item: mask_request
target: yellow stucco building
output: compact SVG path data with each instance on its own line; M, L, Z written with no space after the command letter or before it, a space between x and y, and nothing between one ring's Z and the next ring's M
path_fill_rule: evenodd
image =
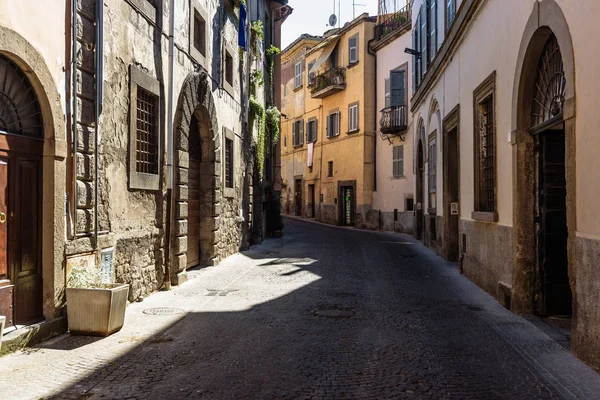
M280 142L282 158L282 210L284 214L300 216L334 224L376 228L378 224L378 214L371 211L374 186L374 163L376 126L375 92L372 80L375 70L375 56L368 51L368 43L373 37L376 18L363 14L342 28L329 31L322 37L303 35L284 50L282 56L282 138Z

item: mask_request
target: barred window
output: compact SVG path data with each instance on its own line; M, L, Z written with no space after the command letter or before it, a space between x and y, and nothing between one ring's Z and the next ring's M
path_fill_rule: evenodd
M148 91L138 86L137 93L137 106L136 129L136 172L152 174L158 174L158 141L157 126L158 98Z
M494 108L493 97L490 95L478 105L479 113L478 139L479 163L480 175L479 184L480 188L479 197L479 211L491 212L495 211L495 184L496 176L494 155L495 151L494 146Z
M393 178L399 178L404 177L403 153L403 145L393 146Z
M334 172L333 165L333 161L328 161L328 177L333 177Z
M436 208L436 174L437 164L436 141L436 136L437 132L434 131L429 141L429 148L428 161L429 165L428 174L429 204L430 208Z
M226 138L225 141L225 184L227 188L233 188L234 186L233 172L234 168L233 161L233 140Z

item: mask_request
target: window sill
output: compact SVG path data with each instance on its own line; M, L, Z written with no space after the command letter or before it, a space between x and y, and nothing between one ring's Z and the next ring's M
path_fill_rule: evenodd
M307 141L307 144L314 143L312 144L316 143L317 140L315 139L316 140Z
M235 98L233 85L231 84L225 80L223 82L223 88L230 96Z
M223 192L223 196L226 198L235 198L236 196L235 189L231 187L225 187Z
M299 144L293 145L293 147L294 149L301 148L305 145L302 143L303 144Z
M334 139L338 137L339 137L339 133L335 135L327 136L328 139Z
M487 222L498 222L498 213L496 212L487 212L476 211L472 212L471 217L473 220Z
M404 175L400 176L392 176L392 180L399 180L406 179L406 176Z
M437 209L435 208L428 208L427 210L428 214L438 215L437 214Z
M293 91L293 92L297 92L303 89L303 85L301 85L299 86L294 88Z
M351 130L346 133L348 134L352 134L359 133L360 131L360 129L354 129L356 130Z
M348 64L347 69L350 69L358 65L359 63L359 61L354 61L356 62L350 63Z

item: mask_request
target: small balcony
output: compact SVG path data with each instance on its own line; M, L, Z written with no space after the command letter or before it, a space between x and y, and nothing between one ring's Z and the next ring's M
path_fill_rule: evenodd
M403 105L393 106L385 108L381 110L380 131L383 136L398 136L401 134L406 132L407 128L407 106Z
M394 32L398 30L410 29L411 27L410 9L408 5L398 11L388 14L381 15L378 17L378 21L375 27L375 41L379 41Z
M346 89L346 81L345 76L346 68L336 67L319 74L310 80L309 85L312 98L321 99Z

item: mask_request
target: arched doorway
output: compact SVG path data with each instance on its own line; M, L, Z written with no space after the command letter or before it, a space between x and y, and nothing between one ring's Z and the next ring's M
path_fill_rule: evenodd
M424 221L423 202L424 198L423 194L423 190L424 182L423 184L424 172L424 158L423 141L419 139L417 151L417 161L416 170L417 174L416 181L416 231L416 237L419 241L423 239L424 231ZM424 130L424 127L420 128Z
M512 118L514 154L513 189L515 194L513 239L516 246L512 288L511 309L519 313L535 313L541 315L577 316L576 304L573 300L575 283L576 209L575 108L575 80L573 48L568 26L560 8L553 0L535 4L524 32L519 52L513 92L513 109Z
M42 158L44 138L44 127L41 106L31 82L20 67L4 55L0 54L0 288L4 296L10 295L0 305L10 304L10 309L0 309L0 315L8 315L9 325L22 325L34 322L42 318L42 266L41 253L42 239L41 235L42 203Z

